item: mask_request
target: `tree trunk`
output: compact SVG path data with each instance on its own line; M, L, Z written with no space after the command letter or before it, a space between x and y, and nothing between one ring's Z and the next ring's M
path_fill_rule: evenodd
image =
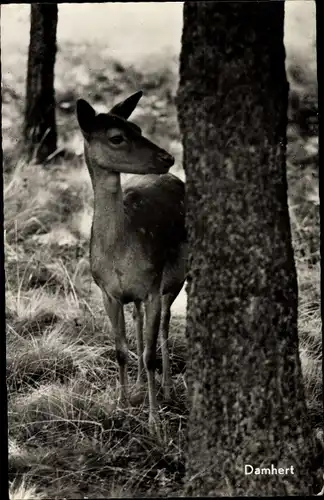
M219 1L215 2L185 2L178 98L179 123L183 139L187 197L187 226L189 241L188 311L187 320L188 357L187 374L189 405L186 494L192 496L245 495L311 495L313 485L312 454L314 445L312 432L308 423L298 348L297 323L298 294L287 201L287 187L285 165L288 88L285 71L285 54L283 42L284 2L235 2ZM258 473L262 467L280 469L278 474Z
M323 59L324 55L323 45L324 43L324 39L323 35L324 31L323 27L324 5L320 0L316 0L316 38L317 72L318 96L318 164L319 167L324 164L323 135L324 127L323 123L324 107L323 91L324 81L322 74L324 67ZM324 188L323 165L319 170L319 193L324 192ZM320 231L322 235L324 234L323 217L320 215ZM321 242L320 256L324 256L324 242L322 237ZM321 288L321 293L322 311L324 311L324 292ZM322 266L321 262L321 271L323 274Z
M31 4L31 20L27 78L26 101L24 129L24 141L29 159L35 155L37 161L42 162L57 149L57 137L55 113L54 69L56 52L56 33L58 12L57 4L37 4Z

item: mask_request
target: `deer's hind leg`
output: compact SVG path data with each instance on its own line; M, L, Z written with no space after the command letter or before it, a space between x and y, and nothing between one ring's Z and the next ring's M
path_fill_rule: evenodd
M178 295L182 287L182 284L177 287L171 292L162 295L162 301L161 322L160 326L161 336L162 367L162 384L165 401L170 401L171 397L172 384L172 380L170 366L169 343L169 329L171 314L171 307L174 301Z
M151 293L145 303L145 336L144 363L146 370L148 382L148 390L150 411L149 412L149 423L154 424L157 420L157 410L156 387L155 378L157 341L159 332L161 313L161 297L158 289L155 293Z

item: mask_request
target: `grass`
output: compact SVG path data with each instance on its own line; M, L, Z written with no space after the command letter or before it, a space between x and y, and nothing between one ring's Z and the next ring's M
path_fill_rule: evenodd
M3 76L5 240L7 343L7 370L9 398L9 463L12 500L32 498L99 498L133 496L181 496L184 471L186 409L184 316L174 314L171 324L171 360L174 388L174 400L171 406L164 406L161 396L162 439L152 438L147 429L148 408L147 400L126 409L118 408L116 388L117 370L114 349L99 290L91 278L88 260L88 245L93 199L89 177L82 158L82 144L74 113L74 103L78 96L89 98L99 110L108 100L110 104L140 88L146 93L134 116L146 135L174 154L177 161L173 171L183 177L181 166L182 153L174 103L177 80L177 66L171 57L155 68L141 71L108 58L106 47L64 44L60 47L56 71L58 132L65 157L55 157L46 167L26 163L17 148L22 112L21 104L24 91L24 65L18 55L6 61L7 71L15 75L14 79ZM299 67L298 82L293 88L299 100L291 114L288 151L289 200L300 295L299 314L300 351L308 405L315 430L320 436L322 401L320 289L319 268L319 215L316 131L301 132L298 122L300 111L316 101L314 80L304 79ZM131 313L127 309L126 318L129 335L131 392L136 378L136 350ZM161 356L159 351L157 382L161 383ZM292 70L289 78L294 83Z

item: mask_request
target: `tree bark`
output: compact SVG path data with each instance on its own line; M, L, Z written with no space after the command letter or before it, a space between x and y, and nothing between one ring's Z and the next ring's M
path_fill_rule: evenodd
M56 53L57 49L56 44L56 35L58 12L57 4L37 4L31 4L31 14L30 41L28 59L25 117L24 128L24 141L29 159L35 155L37 162L42 162L57 149L57 137L55 113L54 69Z
M298 349L297 322L298 294L287 201L287 188L285 164L288 88L285 70L285 53L283 41L284 2L202 2L185 2L178 96L178 117L183 140L187 198L187 228L189 241L187 333L188 347L187 378L190 410L188 435L186 494L191 496L256 495L311 495L314 476L312 467L313 437L308 421ZM245 474L245 466L249 464L256 468L284 468L285 474Z

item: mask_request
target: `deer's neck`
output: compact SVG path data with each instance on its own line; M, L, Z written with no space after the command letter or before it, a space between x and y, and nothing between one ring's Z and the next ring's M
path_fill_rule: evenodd
M103 251L111 250L125 244L125 219L123 199L123 195L121 186L120 173L112 172L96 168L92 175L92 181L94 193L94 209L92 229L92 240L95 245L100 247Z

